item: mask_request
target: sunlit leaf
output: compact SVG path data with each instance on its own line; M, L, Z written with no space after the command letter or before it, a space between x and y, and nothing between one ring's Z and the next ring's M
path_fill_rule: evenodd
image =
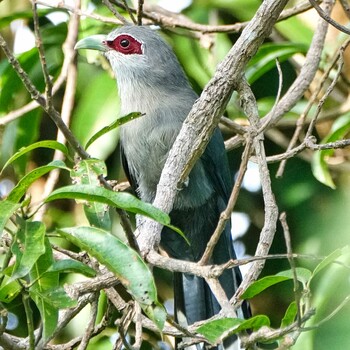
M102 136L110 131L115 129L120 126L130 121L140 117L143 115L139 112L134 112L122 117L121 117L117 119L109 125L104 127L93 135L87 142L85 147L86 149L95 141Z
M57 287L59 288L54 288L50 290L46 290L45 292L39 292L38 290L34 291L32 291L32 295L35 295L37 299L41 299L46 305L50 305L52 307L56 309L61 309L70 308L76 306L78 300L74 300L70 298L62 287Z
M262 327L270 325L270 321L268 317L264 315L258 315L246 320L235 318L226 318L207 322L203 325L197 328L197 332L205 336L210 342L214 344L218 342L224 335L226 336L234 334L242 331L248 329L257 330Z
M246 290L242 295L242 299L248 299L252 298L260 293L269 287L278 283L291 279L291 277L281 276L275 275L273 276L267 276L260 279L252 283Z
M332 149L319 151L314 153L312 160L312 170L315 177L318 180L322 183L334 189L336 187L331 175L327 161L327 159L333 155L335 151ZM336 120L333 124L330 133L323 139L321 143L325 143L334 142L343 138L346 133L350 131L350 113L347 113Z
M69 170L66 166L64 162L57 160L53 161L47 165L37 168L33 170L24 176L11 191L8 196L7 200L14 203L18 203L23 195L24 195L30 186L38 179L52 170L60 168L60 169Z
M60 188L54 191L47 197L46 201L50 201L58 199L63 199L67 198L79 200L94 201L107 204L111 206L121 208L128 211L144 215L149 217L164 225L169 225L170 221L169 216L160 210L148 203L143 202L130 194L122 192L115 192L98 186L82 185L74 185Z
M59 260L54 262L46 272L50 272L71 273L79 273L84 275L88 277L93 277L97 274L96 273L93 269L79 261L71 259L62 259L64 260Z
M63 153L67 156L68 156L68 151L67 147L63 144L59 142L52 140L48 140L44 141L41 141L37 142L25 147L23 147L11 157L10 157L4 165L1 171L1 172L10 164L25 154L35 149L40 148L48 148L61 151Z
M0 235L1 235L6 224L9 219L20 206L19 204L11 202L10 200L6 199L2 201L0 201Z
M115 274L124 286L141 306L151 319L161 326L164 324L164 309L159 303L157 297L157 292L151 271L139 255L132 249L120 240L107 232L97 228L89 227L75 227L57 230L60 234L69 241L86 251L93 256Z
M85 160L82 160L77 163L71 171L70 175L74 183L78 185L87 185L102 186L99 178L100 176L105 177L107 176L107 168L105 164L102 160L94 159L89 159ZM111 226L111 221L109 213L109 208L107 204L95 201L85 201L84 208L85 214L90 224L90 225L107 230L110 230Z
M43 328L43 338L46 339L50 337L56 329L58 320L58 314L59 310L41 296L50 291L51 291L59 286L59 274L56 272L45 273L50 267L54 263L53 254L50 243L46 237L45 239L45 252L36 262L30 272L30 280L32 284L29 290L30 296L34 301L39 310L41 317Z
M11 249L16 258L15 266L12 273L11 280L17 279L27 275L37 261L41 255L45 253L45 246L44 242L45 236L45 227L42 222L34 221L35 222L20 220L18 219L20 226L13 244Z
M252 58L247 65L247 69L246 73L248 81L252 84L254 82L264 74L270 70L276 67L276 58L281 63L297 53L305 53L307 50L307 46L299 43L293 43L288 42L284 43L266 43L261 46L256 54Z
M309 281L311 277L312 273L311 271L305 268L298 267L294 269L294 270L296 274L297 280L303 284L304 285L306 285ZM276 274L278 276L283 276L292 279L294 278L293 270L289 269L289 270L282 271Z
M15 281L9 282L10 281L4 282L4 284L0 289L0 301L5 303L9 303L18 296L22 289L23 288L18 281L14 280Z

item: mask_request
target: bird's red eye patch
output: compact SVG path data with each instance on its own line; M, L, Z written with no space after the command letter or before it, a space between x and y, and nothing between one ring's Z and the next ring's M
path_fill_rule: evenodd
M124 54L141 54L143 53L142 48L142 43L140 42L130 35L126 34L122 34L117 36L114 40L106 40L105 43L108 47L117 51Z

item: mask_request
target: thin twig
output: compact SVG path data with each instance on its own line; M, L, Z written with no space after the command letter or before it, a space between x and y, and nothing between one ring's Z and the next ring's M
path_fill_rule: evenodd
M342 25L334 20L319 6L315 0L309 0L312 5L321 17L327 22L337 29L349 35L350 35L350 29Z
M30 79L28 75L23 69L21 65L17 59L10 50L5 40L0 33L0 45L8 59L10 63L21 80L27 90L30 94L33 100L36 100L43 109L45 110L56 125L62 132L72 147L80 157L85 158L89 158L90 156L82 147L79 142L75 137L70 130L63 121L60 115L56 109L52 106L47 104L45 97L38 91Z
M114 7L109 0L102 0L103 2L113 14L120 22L124 24L128 24L129 23Z
M250 123L254 149L259 169L259 173L263 196L265 212L264 219L264 224L259 237L259 242L254 255L266 255L270 248L275 234L278 215L278 209L272 189L271 184L271 180L267 164L264 143L264 138L262 133L256 134L261 125L256 101L255 97L249 85L244 78L240 83L238 92L240 96L241 103ZM265 262L263 261L252 263L241 284L233 298L234 301L239 300L239 297L244 290L248 287L250 283L256 280L260 274L264 266Z
M270 123L270 127L275 126L284 115L288 111L299 101L309 87L318 69L322 51L323 51L325 38L327 33L328 23L321 19L320 19L317 26L310 46L303 65L301 68L300 73L288 90L278 103L274 111L273 110L274 118ZM325 0L324 7L326 12L329 14L333 6L333 0ZM271 119L272 111L262 118L262 123L267 119Z
M126 0L122 0L123 4L124 4L123 8L126 10L129 15L131 19L134 24L137 24L137 21L134 15L135 11L136 12L133 8L132 10L129 5L128 5ZM112 0L114 1L110 1L117 4L118 5L116 1Z
M270 113L270 114L269 118L265 119L258 131L258 133L260 133L267 129L270 123L274 118L274 113L277 105L280 100L281 95L283 86L283 74L280 63L279 62L277 58L276 60L275 60L279 78L278 89L274 104Z
M143 10L144 0L138 0L137 17L137 23L140 27L142 24Z
M39 57L45 82L45 89L47 107L52 105L52 83L50 75L49 75L43 43L39 26L39 19L37 11L37 5L36 0L32 0L32 4L33 18L35 38L37 49L38 49Z
M287 251L288 259L292 272L293 276L294 292L295 301L297 306L297 314L298 326L301 327L301 317L302 317L300 305L300 301L299 284L297 275L296 271L296 267L295 260L294 260L292 247L290 233L286 218L286 214L287 213L283 212L280 215L280 220L283 230L286 245Z
M347 17L350 19L350 6L347 0L339 0L344 11Z
M94 325L95 325L96 320L98 311L98 295L100 294L96 294L94 299L91 304L90 317L83 336L77 350L85 350L88 346L95 329Z
M296 128L287 149L287 152L291 150L296 144L299 138L301 132L305 123L306 118L319 94L323 87L331 72L336 64L342 56L344 51L350 42L349 38L339 49L334 56L327 69L323 74L317 87L312 94L310 98L306 107L303 112L300 116L296 123ZM283 160L279 166L276 174L276 178L284 176L283 175L286 164L286 160ZM311 122L309 122L314 124L309 130L308 135L311 136L311 129L312 131L316 120L314 117ZM307 138L308 136L304 137Z
M62 47L64 54L64 62L63 62L61 74L66 77L66 86L63 99L61 113L61 117L65 125L69 125L73 109L76 89L77 77L76 52L74 48L77 41L80 16L74 12L70 18L68 26L68 31L66 39ZM58 180L60 172L60 169L54 169L49 175L45 183L42 198L46 198L53 190ZM35 219L40 221L47 208L47 204L43 204L35 215ZM56 140L62 144L66 144L66 139L63 133L58 128ZM53 156L53 160L64 160L64 154L56 150ZM76 8L80 8L81 4L80 0L76 0L75 4Z
M135 350L139 350L141 348L142 342L142 329L143 331L142 324L142 311L140 305L137 303L135 303L135 341L133 345L133 347Z

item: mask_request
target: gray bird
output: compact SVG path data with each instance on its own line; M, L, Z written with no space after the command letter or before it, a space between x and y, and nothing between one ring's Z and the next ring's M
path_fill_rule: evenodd
M102 51L110 63L116 78L121 102L121 116L133 112L142 112L144 116L121 126L120 137L122 160L125 172L135 192L143 201L150 202L154 199L158 182L169 151L197 97L190 85L173 51L157 32L145 26L124 26L113 31L106 36L92 36L78 42L76 49L93 49ZM161 245L171 257L189 261L199 261L216 226L221 212L225 209L232 186L221 131L217 129L203 154L194 167L185 186L178 194L171 214L171 222L185 233L190 243L189 246L181 236L167 228L162 230ZM220 312L220 307L205 281L201 278L188 274L174 273L174 284L175 315L178 322L185 326L211 317ZM220 264L236 258L232 243L229 224L227 225L214 251L211 263ZM228 297L231 298L241 282L241 275L239 269L226 270L219 279ZM239 349L238 339L234 336L227 339L215 349ZM249 317L249 310L245 307L237 311L240 317ZM198 350L206 348L202 343L185 348Z

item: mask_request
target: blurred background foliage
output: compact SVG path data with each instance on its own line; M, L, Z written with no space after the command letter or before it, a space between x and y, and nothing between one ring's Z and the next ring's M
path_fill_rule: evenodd
M286 211L294 252L322 257L350 243L350 172L349 149L313 153L307 151L289 160L282 178L276 178L278 163L270 165L273 189L280 211ZM277 24L272 34L249 64L246 73L257 100L262 117L274 106L279 83L279 76L274 59L280 60L283 76L283 93L287 90L297 75L311 41L318 17L314 9L303 14L292 17ZM98 130L114 121L118 116L118 98L114 80L105 60L94 52L85 52L78 55L78 77L71 129L83 145ZM217 65L238 37L236 33L211 35L212 45L209 50L203 42L195 39L185 30L164 30L164 35L173 47L195 90L199 93L213 74ZM4 0L0 2L0 31L11 45L23 67L39 90L43 92L45 85L37 51L34 44L32 10L29 2ZM233 222L234 232L238 231L237 250L241 256L250 256L254 253L263 221L264 209L257 168L251 163L235 210L241 215ZM36 108L5 124L0 120L0 168L20 148L37 141L56 138L56 127L40 108ZM349 136L350 122L349 90L350 68L350 56L347 50L343 75L327 102L317 124L315 134L319 142L333 141ZM246 21L252 18L260 4L259 0L193 0L178 9L196 23L227 24ZM316 315L307 325L315 325L333 312L338 305L350 295L349 269L333 263L313 284L311 299L317 309ZM40 10L40 22L49 72L54 81L59 74L64 58L62 47L66 37L69 12L64 9L50 9L43 6ZM350 305L345 305L336 315L313 331L303 333L293 349L350 349L349 324ZM0 50L0 118L6 118L9 114L30 102L31 98L5 57ZM288 305L293 299L293 285L287 282L268 289L252 301L253 313L269 315L273 326L278 326ZM294 131L297 118L304 109L313 89L312 85L304 98L282 119L279 125L266 133L266 147L268 156L284 152ZM11 187L31 169L47 164L52 159L52 150L39 150L26 154L5 170L0 179L0 193L3 198ZM124 179L118 154L118 132L114 131L105 135L87 150L92 156L105 160L108 166L108 179ZM49 230L84 222L81 207L70 202L52 205L44 217ZM330 28L319 72L325 69L335 51L345 39L345 35ZM11 310L12 334L25 335L25 318L20 300L15 299L7 307ZM79 37L108 32L115 26L82 16ZM238 96L233 94L225 115L239 123L245 124L246 120L239 106ZM163 271L156 271L161 296L164 301L171 297L171 277ZM61 337L63 341L80 334L85 326L82 315L73 320ZM263 275L270 275L289 268L288 260L267 260ZM91 343L89 349L111 349L110 339L114 333L112 328ZM108 9L97 0L84 0L83 7L103 16L112 17ZM284 253L286 249L282 230L279 226L270 254ZM240 162L241 148L229 152L233 175L237 170ZM297 260L298 265L312 269L317 265L318 259L306 258ZM32 201L39 200L42 190L42 182L38 181L31 189ZM54 105L60 110L64 91L62 87L54 96ZM59 186L71 183L67 175L61 174ZM64 281L77 280L75 275L68 274L60 278ZM338 5L333 14L337 20L343 19ZM175 6L175 2L153 1L162 4ZM223 128L226 138L233 136L230 131ZM122 233L116 221L115 231ZM289 1L291 7L298 1ZM40 317L35 313L36 321Z

